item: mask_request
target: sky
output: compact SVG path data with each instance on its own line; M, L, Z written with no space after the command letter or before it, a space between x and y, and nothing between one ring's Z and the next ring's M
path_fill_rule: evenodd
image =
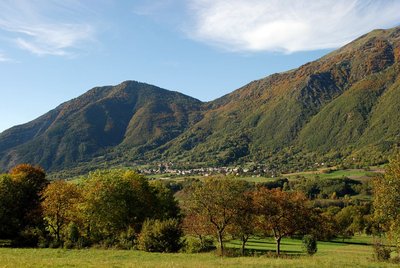
M136 80L179 92L206 101L216 99L252 81L275 73L289 70L316 59L365 33L378 28L389 28L400 25L400 0L174 0L0 0L0 97L2 101L0 107L0 132L10 127L30 121L63 103L84 93L95 86L115 85L127 80Z

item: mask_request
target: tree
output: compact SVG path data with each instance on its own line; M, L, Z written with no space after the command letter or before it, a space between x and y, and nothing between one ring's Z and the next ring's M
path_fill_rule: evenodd
M82 215L84 224L87 231L87 236L94 240L94 242L106 239L115 240L118 234L132 228L136 233L140 232L143 223L146 218L152 218L154 214L155 197L146 179L132 171L118 170L103 170L90 173L88 178L83 185L83 192Z
M45 178L46 175L43 169L39 167L35 167L27 164L22 164L13 168L9 174L0 175L0 238L12 239L16 239L21 235L23 230L43 225L43 218L40 205L41 199L41 192L46 186L48 182ZM22 238L20 242L24 242Z
M95 243L102 242L111 245L124 241L131 245L137 237L141 230L143 224L146 219L155 219L166 220L172 218L179 218L180 212L177 202L174 197L171 190L160 183L150 183L145 177L132 171L115 169L113 170L100 170L90 173L86 181L84 182L82 191L83 195L81 208L81 229L85 230L85 236Z
M269 190L263 187L259 187L253 194L253 201L256 214L257 228L266 233L272 232L276 242L276 253L280 256L280 249L281 239L286 236L292 235L298 233L307 233L313 227L312 218L312 210L308 203L308 201L304 194L296 192L286 192L276 189Z
M303 246L304 251L309 255L314 255L317 251L317 242L316 238L312 235L305 235L302 240Z
M211 231L212 227L209 222L207 216L196 213L191 213L190 209L186 211L184 211L185 216L183 220L182 226L185 234L194 236L198 238L200 243L201 247L207 243L206 237L211 235L213 234Z
M228 227L233 223L234 219L240 210L239 204L247 187L247 183L246 182L224 177L207 179L202 183L194 184L189 190L190 192L186 201L186 205L191 214L199 215L200 218L205 218L210 225L206 225L213 229L219 243L222 256L224 253L224 236Z
M229 229L229 233L231 233L234 237L238 237L242 242L241 251L242 255L245 255L245 247L247 242L251 235L253 235L255 230L254 221L255 216L253 207L252 196L250 192L246 192L238 202L238 211L233 219L232 224Z
M20 196L18 186L16 182L12 178L9 174L5 174L0 176L0 239L9 239L13 238L17 235L22 224L22 220L21 217L18 217L20 209L19 203Z
M159 219L163 220L173 218L180 218L180 209L177 201L174 196L173 192L162 183L162 182L158 180L151 183L150 185L152 189L155 196L154 212L154 216Z
M42 215L40 203L41 201L41 193L46 186L49 182L46 179L46 174L44 170L40 167L27 164L20 164L11 169L10 174L12 178L16 183L19 190L19 216L22 220L22 224L24 227L37 225L42 222Z
M374 210L374 217L379 224L394 237L400 237L400 164L400 155L396 155L386 167L384 176L378 176L374 179L373 188L374 198L373 202Z
M61 241L62 231L67 227L69 223L74 221L75 215L76 217L77 206L80 202L81 194L80 190L77 185L72 183L68 183L63 180L58 180L48 185L41 196L45 199L42 203L43 213L47 224L53 232L55 234L56 240L60 245Z

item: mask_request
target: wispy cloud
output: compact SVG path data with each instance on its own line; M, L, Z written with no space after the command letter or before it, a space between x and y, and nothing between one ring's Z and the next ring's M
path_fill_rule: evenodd
M317 1L301 0L189 0L189 6L190 14L193 20L190 26L186 30L187 34L192 38L199 41L218 46L231 51L278 51L287 53L319 49L336 48L373 29L392 27L400 24L400 0L321 0Z
M20 48L31 52L37 55L56 55L61 56L70 55L83 47L86 43L95 40L95 31L94 27L83 19L82 13L87 11L80 1L76 0L54 1L56 0L3 0L0 4L0 29L8 33L8 37Z
M0 53L0 62L6 62L11 60L4 55L5 54Z

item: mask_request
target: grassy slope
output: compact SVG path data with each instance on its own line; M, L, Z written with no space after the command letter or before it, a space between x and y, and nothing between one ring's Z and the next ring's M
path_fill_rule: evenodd
M373 260L371 246L366 245L324 242L318 244L319 249L318 253L313 257L303 256L284 259L280 259L268 258L264 256L256 257L224 258L219 257L212 253L196 254L170 254L146 253L137 251L105 250L92 249L88 250L33 249L18 249L0 248L0 267L220 267L224 266L233 267L345 267L396 267L396 265L385 263L378 263ZM283 240L282 249L289 253L301 253L300 240ZM265 250L273 250L274 246L273 241L259 240L252 240L249 244L249 248ZM234 246L235 241L229 245Z

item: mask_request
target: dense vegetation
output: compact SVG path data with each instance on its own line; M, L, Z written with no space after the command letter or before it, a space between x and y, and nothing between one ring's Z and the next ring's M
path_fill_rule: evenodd
M1 175L0 188L0 239L9 239L14 246L30 246L80 248L95 245L107 247L118 246L122 248L132 248L137 241L143 225L148 226L145 221L156 220L160 224L161 228L172 219L180 220L179 207L170 190L160 183L156 182L150 184L147 179L131 171L113 170L106 170L93 172L88 175L84 182L78 184L62 181L56 181L49 183L44 179L45 174L42 169L26 165L20 165L11 170L11 174ZM178 223L166 229L167 233L176 229L178 237L172 239L180 239ZM168 250L161 247L161 251ZM174 251L180 247L173 247Z
M400 128L398 117L399 113L400 27L387 30L377 30L359 38L348 45L316 61L287 72L273 75L251 83L215 101L204 103L184 95L137 82L128 81L116 86L94 88L78 98L65 103L34 121L10 129L0 134L0 167L6 170L19 163L27 162L41 165L49 171L68 170L68 173L83 174L100 167L123 166L152 162L156 165L160 162L192 167L199 166L222 166L251 163L265 165L270 172L295 171L310 169L322 163L332 166L339 165L346 167L365 166L384 163L397 147Z
M329 179L301 178L279 179L265 183L252 183L237 177L222 176L200 179L189 179L177 181L149 180L133 171L125 170L96 170L78 181L47 181L43 169L24 164L15 167L7 174L0 175L0 241L14 247L34 246L77 249L91 247L135 249L151 252L176 252L181 251L193 253L213 250L218 244L218 252L223 255L249 255L248 242L255 239L272 238L276 244L276 255L282 255L281 244L284 238L303 239L303 248L305 253L312 255L318 251L317 241L345 240L355 235L374 235L376 243L374 249L378 260L387 260L394 254L393 246L398 246L397 241L399 236L398 225L400 215L398 208L400 177L400 156L390 162L384 175L377 174L372 186L371 180ZM238 241L239 251L234 254L229 241Z

